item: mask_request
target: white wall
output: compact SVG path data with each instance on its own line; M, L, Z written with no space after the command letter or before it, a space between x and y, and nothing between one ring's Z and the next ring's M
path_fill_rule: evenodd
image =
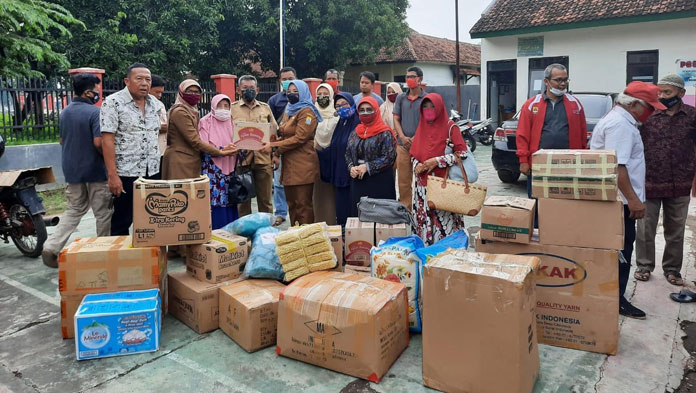
M378 80L388 83L393 81L395 75L405 75L408 67L415 65L423 69L424 77L424 81L430 86L454 86L453 74L449 64L431 63L420 63L406 63L382 64L359 66L349 66L346 70L344 76L344 83L349 84L359 84L359 74L364 71L369 71L380 74ZM470 79L468 83L462 78L462 85L476 85L480 84L480 77L475 77Z
M658 78L664 75L676 72L676 60L682 58L692 58L696 52L696 17L672 20L638 23L601 27L557 31L548 33L529 34L524 36L544 36L544 52L542 57L569 56L570 86L571 90L580 91L621 92L625 86L627 51L653 50L657 49L659 53ZM517 35L482 39L481 85L482 116L487 116L487 61L517 59L517 109L527 100L528 90L528 74L529 58L525 57L517 58ZM696 90L693 86L687 89L687 95L695 95Z

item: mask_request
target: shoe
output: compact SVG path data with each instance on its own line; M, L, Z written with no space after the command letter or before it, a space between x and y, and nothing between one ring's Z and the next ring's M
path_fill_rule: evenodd
M43 250L41 256L42 254L42 258L44 265L45 265L52 268L58 268L58 255L55 253L51 251L47 250Z
M621 298L620 303L619 309L620 315L631 318L638 319L646 319L646 313L634 306L624 298Z

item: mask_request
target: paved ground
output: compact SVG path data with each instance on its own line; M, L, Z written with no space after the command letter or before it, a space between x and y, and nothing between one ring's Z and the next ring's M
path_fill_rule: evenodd
M170 316L165 317L161 349L155 353L79 362L75 360L74 341L60 339L60 312L56 270L44 267L40 260L23 259L12 245L0 245L0 392L297 392L411 392L430 391L421 385L421 338L413 334L410 345L380 384L374 384L275 355L272 347L249 355L220 331L199 335ZM534 392L589 392L622 393L674 391L680 384L689 355L682 343L681 321L696 321L696 304L680 305L669 300L667 294L674 289L657 273L649 282L636 285L632 282L628 290L636 303L648 313L647 321L621 320L621 338L618 355L610 356L540 345L541 373ZM477 155L482 183L490 185L489 195L501 194L520 195L525 193L524 177L517 185L502 185L490 165L490 148L480 147ZM694 270L693 229L696 225L696 207L692 206L686 244L686 280L690 285L696 277ZM94 220L90 213L84 220L75 236L94 235ZM171 260L169 270L183 269L182 260ZM696 391L685 383L678 392ZM479 226L478 220L472 217L468 226ZM506 370L500 370L502 378Z

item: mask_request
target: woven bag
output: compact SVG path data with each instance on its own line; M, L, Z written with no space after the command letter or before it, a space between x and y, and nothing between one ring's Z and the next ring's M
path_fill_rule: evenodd
M427 180L427 198L429 208L439 210L465 215L474 216L478 214L482 207L487 193L487 187L482 185L474 184L470 184L466 175L461 158L456 157L457 163L464 177L464 182L454 181L449 179L449 175L450 167L447 168L444 179L430 174Z

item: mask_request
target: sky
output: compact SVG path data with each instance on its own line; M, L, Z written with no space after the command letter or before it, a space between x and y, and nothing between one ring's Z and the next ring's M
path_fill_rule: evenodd
M420 33L442 38L455 39L455 0L410 0L410 5L407 11L407 22L409 26ZM480 17L481 13L488 7L492 0L459 0L459 38L461 42L481 43L479 39L472 40L469 35L469 31Z

